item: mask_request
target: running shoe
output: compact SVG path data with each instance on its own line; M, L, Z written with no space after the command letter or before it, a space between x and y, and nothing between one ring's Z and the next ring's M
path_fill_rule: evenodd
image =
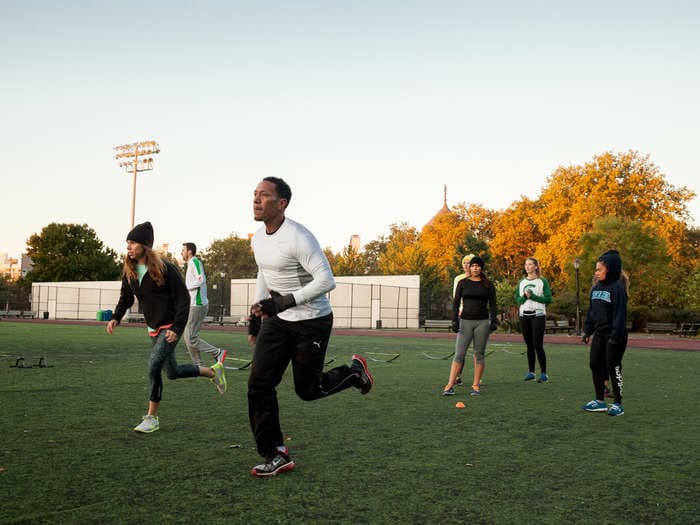
M603 401L596 400L592 400L586 404L582 406L582 409L588 412L606 412L608 409L607 403Z
M538 383L544 383L548 382L548 375L544 373L541 373L541 374L537 380Z
M147 415L143 417L142 422L133 429L135 432L144 433L151 433L159 430L159 421L157 416Z
M353 354L350 369L357 374L359 381L357 387L363 395L368 393L372 388L374 381L373 377L369 371L365 358L357 354Z
M469 394L471 396L480 396L481 394L479 388L479 387L472 386L472 388Z
M222 362L218 362L211 367L215 375L210 380L215 386L217 390L220 394L225 394L227 387L227 383L225 375L225 371Z
M606 413L611 416L620 416L624 414L624 409L622 405L617 403L613 403L609 408Z
M217 358L217 362L223 364L226 358L227 354L227 350L221 348L219 354Z
M442 395L445 396L451 396L455 395L455 392L453 387L451 387L443 390Z
M528 372L524 378L522 379L525 381L529 381L537 379L534 373L535 372Z
M454 386L463 386L463 381L461 376L458 376L455 381L454 384Z
M293 470L295 466L294 462L287 452L278 451L275 452L274 456L264 463L256 466L251 470L251 475L258 477L267 477L274 476L280 473L287 472Z

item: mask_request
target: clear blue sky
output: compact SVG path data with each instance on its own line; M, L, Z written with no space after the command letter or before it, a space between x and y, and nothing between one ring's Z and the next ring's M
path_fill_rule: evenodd
M177 254L183 241L194 241L203 249L214 239L256 230L251 210L252 190L263 176L283 176L295 192L287 214L312 229L321 244L338 251L357 233L364 243L388 233L390 224L404 221L420 228L442 205L442 184L448 185L448 203L468 202L502 210L522 196L535 197L558 165L583 164L599 152L635 149L650 155L672 184L699 191L697 168L700 78L700 2L553 2L389 1L342 2L300 1L102 2L0 1L0 162L2 222L0 252L22 253L27 238L52 221L88 223L107 245L122 253L130 219L131 179L114 161L112 146L147 139L158 140L162 150L152 171L138 177L136 220L154 222L157 244L168 242ZM696 225L700 214L698 197L689 206Z

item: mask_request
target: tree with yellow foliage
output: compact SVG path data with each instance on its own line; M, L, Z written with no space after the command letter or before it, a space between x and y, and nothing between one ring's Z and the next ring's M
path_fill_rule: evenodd
M593 222L600 217L614 217L639 222L666 241L670 258L682 254L688 219L687 203L694 197L694 193L685 187L675 187L667 182L657 166L644 156L634 150L621 153L607 152L580 166L560 167L551 174L539 198L531 205L513 206L499 217L491 247L497 257L521 258L524 250L517 247L517 237L521 234L528 240L527 229L533 225L532 231L542 236L537 246L528 246L528 252L538 258L544 271L550 276L553 282L563 284L569 280L571 264L579 252L578 240L593 227ZM520 231L515 227L521 222Z

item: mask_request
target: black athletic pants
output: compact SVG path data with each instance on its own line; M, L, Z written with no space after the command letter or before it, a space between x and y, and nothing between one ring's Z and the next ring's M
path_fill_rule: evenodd
M604 381L609 378L612 386L614 397L614 403L622 404L623 380L621 363L626 348L627 340L626 333L623 340L610 343L610 334L596 332L593 336L590 348L590 366L592 373L594 387L597 400L604 400Z
M285 321L276 316L263 321L256 342L248 388L249 417L258 452L264 457L268 459L274 455L275 447L284 445L279 419L279 411L276 390L290 361L292 362L295 391L302 400L309 401L325 397L357 384L358 377L346 364L323 373L324 360L334 318L331 314L320 318L294 322Z
M546 318L544 315L540 316L533 316L521 316L520 319L522 334L527 347L527 353L528 367L529 371L534 373L535 369L535 358L537 357L540 367L541 372L547 374L546 357L543 344L546 322Z

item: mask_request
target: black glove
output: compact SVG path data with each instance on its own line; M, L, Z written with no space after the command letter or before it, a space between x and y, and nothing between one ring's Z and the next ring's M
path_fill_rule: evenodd
M261 326L261 318L257 316L251 314L248 318L248 334L256 338L259 333Z
M591 336L583 334L581 341L585 344L588 344L589 342L589 337Z
M458 320L453 320L451 324L451 329L454 333L458 333L460 324Z
M498 323L495 321L491 321L490 326L490 330L491 332L496 331L498 327Z
M274 291L270 291L271 298L263 300L259 302L260 307L263 313L270 317L289 308L296 306L296 302L292 294L282 295Z

